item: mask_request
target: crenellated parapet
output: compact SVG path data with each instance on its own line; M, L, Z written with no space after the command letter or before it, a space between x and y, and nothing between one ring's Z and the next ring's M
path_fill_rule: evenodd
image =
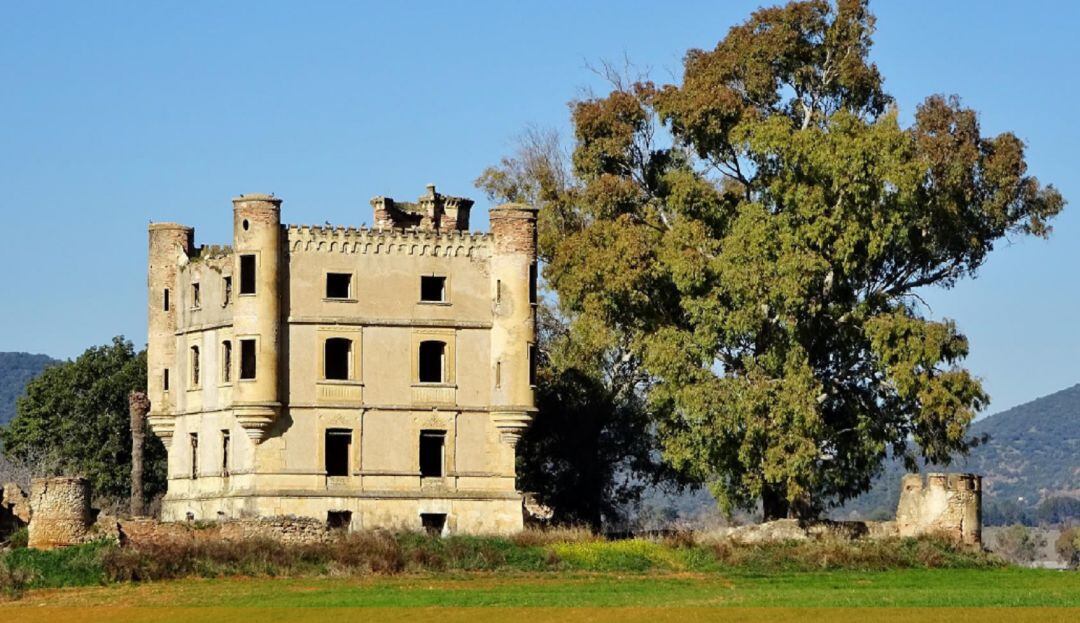
M490 234L457 230L390 229L300 225L288 225L286 231L286 244L290 253L334 253L352 255L387 255L453 257L485 257L491 254L493 239Z
M415 202L400 202L388 197L379 196L371 200L376 226L382 228L417 228L425 230L456 230L467 231L469 226L469 217L473 201L467 198L449 196L436 192L434 184L428 184L426 193Z

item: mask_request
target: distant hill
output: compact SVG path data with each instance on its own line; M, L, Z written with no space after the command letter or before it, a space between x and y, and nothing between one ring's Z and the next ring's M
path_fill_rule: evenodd
M970 455L955 462L947 468L930 467L926 470L966 471L983 475L985 519L992 522L1003 508L1033 509L1043 499L1062 495L1080 497L1080 384L976 421L971 428L972 435L990 435L988 443L973 449ZM872 490L832 514L837 517L876 518L895 509L899 494L900 479L904 471L900 463L893 460Z
M59 361L46 355L15 352L0 352L0 425L6 424L15 414L16 399L21 395L27 383L48 366Z

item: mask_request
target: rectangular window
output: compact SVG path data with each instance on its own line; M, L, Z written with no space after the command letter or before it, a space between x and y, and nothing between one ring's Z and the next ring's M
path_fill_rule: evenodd
M497 304L502 302L502 287L501 280L497 280L496 285L496 295L495 299Z
M170 382L169 373L169 369L163 369L163 375L162 379L163 383L163 391L169 391L169 380Z
M445 343L440 341L424 341L419 344L418 363L419 383L443 383L445 378Z
M229 430L221 430L222 444L222 473L223 477L228 477L230 473L230 446L231 436Z
M349 459L352 431L348 429L327 429L325 435L325 468L327 476L349 476Z
M529 278L529 297L530 303L537 303L537 265L534 263L530 265Z
M163 289L163 311L170 311L170 293L168 288Z
M190 349L191 383L193 387L198 386L200 382L200 351L198 346L192 346Z
M446 278L439 276L421 276L421 301L426 302L445 302L445 286Z
M232 291L232 280L231 276L224 276L223 279L223 297L222 306L224 307L229 305L231 301Z
M495 385L497 388L501 387L501 382L502 370L501 361L496 361L495 378Z
M256 342L253 338L240 340L241 348L241 361L240 380L250 380L256 378Z
M441 536L445 527L447 515L443 513L421 513L421 524L424 531L431 536Z
M256 258L254 254L240 255L240 295L256 294Z
M351 299L351 279L352 275L348 273L328 273L326 279L326 298L337 299Z
M198 464L198 433L189 433L189 440L191 456L191 472L190 474L192 479L197 479L199 471Z
M201 307L201 291L199 283L192 283L191 286L191 308L196 309Z
M222 351L221 364L222 368L221 373L222 382L227 383L231 382L232 354L232 342L227 340L222 342Z
M421 477L426 478L442 478L444 471L443 467L444 461L445 431L426 430L420 432L419 458Z

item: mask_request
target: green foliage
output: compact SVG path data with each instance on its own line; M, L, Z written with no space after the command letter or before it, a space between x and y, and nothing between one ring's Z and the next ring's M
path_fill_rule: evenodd
M27 383L48 366L59 362L45 355L14 352L1 352L0 357L0 426L4 425L15 416L16 400L23 392Z
M867 490L889 452L913 467L918 455L943 464L973 446L967 427L988 400L978 380L960 365L970 346L953 321L928 319L918 294L923 287L947 287L976 274L995 245L1007 235L1048 235L1048 223L1065 205L1059 193L1028 174L1022 142L1013 135L983 136L974 113L954 97L930 96L917 108L913 125L903 128L877 68L868 59L874 20L864 1L809 1L758 10L710 51L688 51L680 85L616 79L610 94L573 103L574 145L564 190L533 180L523 159L507 159L480 178L490 195L513 190L538 200L544 273L576 338L601 352L619 351L642 372L649 411L657 423L666 461L678 471L707 483L725 510L762 502L766 516L811 516Z
M1039 550L1046 546L1046 539L1040 534L1020 524L1016 524L1000 531L997 536L995 551L1006 559L1019 564L1028 564L1038 558Z
M26 548L29 540L29 531L27 527L23 526L12 532L8 537L7 542L7 546L12 549Z
M80 586L100 584L106 579L102 565L102 553L115 547L104 542L97 542L87 544L45 551L27 548L11 550L0 555L0 564L5 566L22 579L22 588L54 588L68 586Z
M145 351L136 353L131 342L116 336L111 344L88 349L75 360L51 366L27 385L25 395L18 400L16 417L0 431L5 455L28 464L39 474L62 473L88 477L96 495L119 501L127 501L130 485L131 443L128 395L131 390L146 390ZM165 449L154 435L148 435L144 451L146 494L151 497L165 489Z

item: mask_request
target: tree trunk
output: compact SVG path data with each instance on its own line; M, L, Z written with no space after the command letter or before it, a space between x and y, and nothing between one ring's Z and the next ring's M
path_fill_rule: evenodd
M763 488L762 495L762 499L763 517L764 521L771 521L788 518L791 510L791 508L782 486L778 485L767 485Z
M143 455L146 421L146 417L150 407L149 401L145 392L133 391L129 394L129 411L132 442L131 459L131 481L130 512L135 516L145 515L145 503L143 479L144 460Z

